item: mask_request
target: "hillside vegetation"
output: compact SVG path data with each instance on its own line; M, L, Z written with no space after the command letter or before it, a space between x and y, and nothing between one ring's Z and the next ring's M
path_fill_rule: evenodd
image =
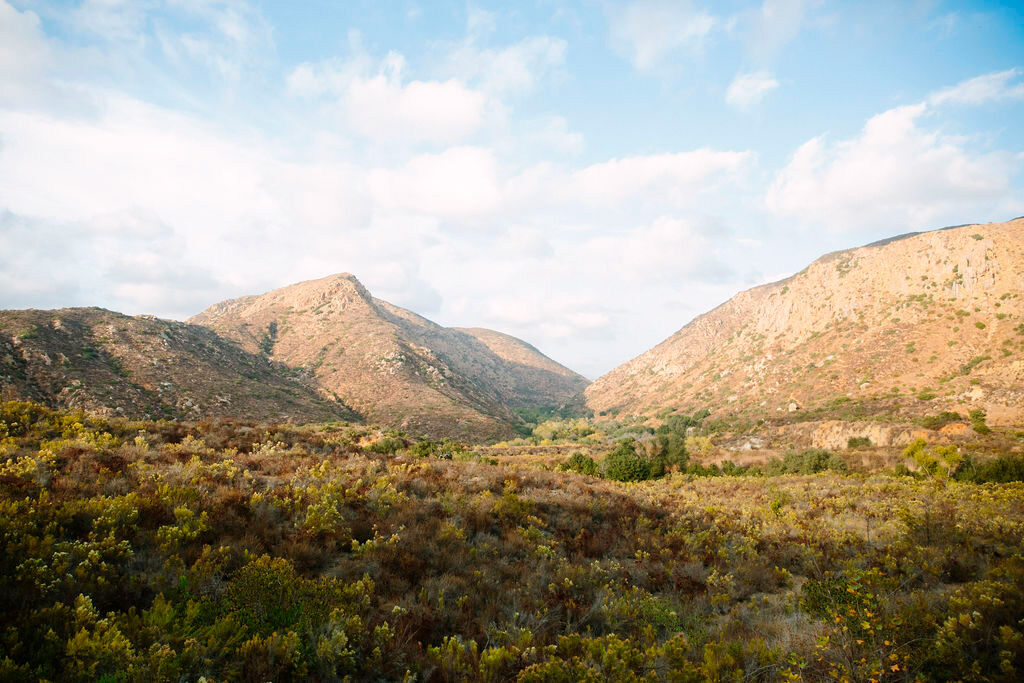
M1024 667L1024 484L958 481L953 466L930 466L926 456L946 453L927 443L906 453L918 472L867 472L853 465L809 474L710 476L682 473L696 457L664 430L664 445L679 457L656 478L629 484L567 471L525 458L496 457L456 442L416 442L396 433L335 422L306 427L222 420L186 423L107 419L15 402L0 405L0 680L368 680L885 680L1019 680ZM589 448L602 475L616 438L584 444L591 434L578 434L568 451ZM1001 481L1021 478L1020 457L1006 454Z
M0 399L26 398L58 407L87 410L107 415L155 419L192 419L243 415L277 421L309 422L360 419L350 408L336 398L319 394L303 376L258 354L250 353L202 327L145 316L128 316L97 308L77 308L54 310L0 311Z
M306 374L326 394L340 396L373 422L420 434L467 439L504 438L515 434L523 425L515 410L540 406L561 407L572 404L582 409L582 392L589 381L555 362L521 340L489 330L444 328L414 313L373 297L353 275L342 274L296 284L264 294L221 302L189 320L237 342L250 353L258 353Z
M1024 425L1024 250L1024 218L1002 223L965 226L899 237L872 245L826 255L789 279L743 291L721 306L697 318L657 346L596 380L586 391L588 406L600 416L638 415L655 420L708 407L716 418L768 422L771 427L809 420L905 421L941 411L983 410L993 424ZM840 425L825 425L817 436L802 435L808 441L847 440ZM874 442L899 440L899 433L878 428ZM782 439L799 437L798 429L765 436Z

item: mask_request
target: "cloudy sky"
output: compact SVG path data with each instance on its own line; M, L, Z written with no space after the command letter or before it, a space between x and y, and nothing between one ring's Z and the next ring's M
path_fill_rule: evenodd
M655 344L699 314L744 288L790 275L823 253L914 230L1024 215L1024 15L1013 3L767 0L760 2L533 0L511 3L351 0L295 2L228 0L0 0L0 308L90 306L183 319L217 301L343 271L355 273L374 294L447 325L491 327L519 336L592 379Z

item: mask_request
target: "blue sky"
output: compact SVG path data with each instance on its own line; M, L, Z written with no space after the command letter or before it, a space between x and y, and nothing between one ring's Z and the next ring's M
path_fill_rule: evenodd
M218 301L336 272L352 271L377 295L447 325L492 327L518 336L591 378L640 353L741 289L789 275L829 251L915 230L1024 215L1024 12L1013 3L769 1L711 3L651 0L628 2L262 2L195 0L80 1L0 0L0 252L0 307L15 308L88 305L182 319Z

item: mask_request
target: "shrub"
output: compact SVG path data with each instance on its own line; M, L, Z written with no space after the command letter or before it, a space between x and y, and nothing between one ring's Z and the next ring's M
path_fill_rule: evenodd
M866 448L872 446L872 443L869 437L857 436L848 438L847 448L850 449Z
M991 356L985 355L973 357L971 360L961 366L959 371L961 375L968 375L978 365L983 362L991 359ZM982 325L983 328L985 326L981 323L977 323Z
M371 452L382 454L393 454L405 448L406 444L403 439L394 437L384 437L368 445L365 449Z
M979 409L976 409L969 411L969 417L972 428L976 433L983 434L988 434L991 430L986 423L986 415L984 411Z
M1007 453L979 464L969 459L956 478L965 481L977 483L999 483L1024 482L1024 456L1019 454Z
M633 440L620 443L618 447L606 457L602 464L603 473L606 478L624 482L645 480L651 477L651 467L647 460L637 454Z
M684 468L688 461L685 432L670 432L656 435L652 441L654 454L651 460L652 472L655 476L661 476L668 467Z
M590 457L580 452L576 452L564 463L559 467L563 471L570 471L590 476L598 476L599 472L597 463Z
M814 474L828 470L839 472L846 472L848 467L845 461L839 456L824 449L816 449L812 448L799 452L786 452L782 459L774 458L765 465L764 473L769 476L774 476L784 474Z
M943 411L937 415L925 417L920 420L920 424L926 428L936 430L948 424L964 421L964 416L959 413L951 411Z
M687 452L702 457L707 457L714 453L715 447L711 439L705 436L693 436L687 438L685 444Z
M432 457L445 460L450 460L466 452L466 447L461 443L445 439L439 441L434 441L426 440L418 442L409 447L409 454L420 457Z
M939 467L944 464L946 468L945 476L951 476L957 469L963 461L963 457L956 446L951 445L945 446L929 446L924 438L918 438L904 449L903 456L912 459L922 471L930 475L939 475Z

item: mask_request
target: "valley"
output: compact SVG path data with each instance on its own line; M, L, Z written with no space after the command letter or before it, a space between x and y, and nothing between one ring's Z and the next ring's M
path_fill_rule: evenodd
M650 350L591 383L519 339L483 328L447 328L372 296L352 274L335 275L213 305L184 323L94 309L0 311L0 614L9 625L0 638L0 680L178 680L865 681L1016 680L1024 669L1024 360L1024 219L909 235L823 257L789 279L742 292Z

